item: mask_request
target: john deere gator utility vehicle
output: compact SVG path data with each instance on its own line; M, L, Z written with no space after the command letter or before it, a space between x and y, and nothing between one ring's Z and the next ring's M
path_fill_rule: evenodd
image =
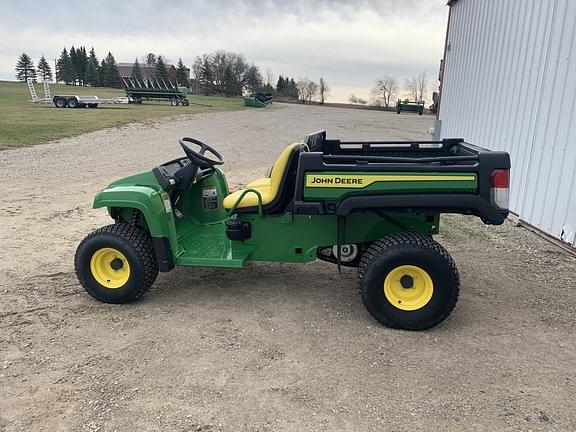
M106 207L115 223L99 229L87 236L78 247L75 258L76 273L81 284L96 299L110 303L124 303L138 299L153 284L159 271L168 272L176 266L239 268L256 261L304 263L320 259L342 266L357 267L361 297L370 314L384 325L395 328L417 330L429 328L443 321L455 307L459 290L459 276L452 257L431 237L439 232L440 213L459 213L478 216L487 224L502 224L508 214L508 179L510 164L508 153L485 150L457 139L429 142L342 141L326 138L325 130L307 136L305 140L286 146L267 177L249 183L245 189L230 192L224 174L218 167L223 164L223 158L217 150L193 138L181 138L180 143L185 155L148 171L116 181L97 194L94 201L94 208Z

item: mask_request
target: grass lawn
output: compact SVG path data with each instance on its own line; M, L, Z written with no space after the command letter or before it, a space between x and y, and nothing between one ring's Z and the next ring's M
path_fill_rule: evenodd
M191 106L171 106L168 101L146 101L141 105L102 105L95 109L58 109L52 104L31 104L27 85L23 82L0 81L0 149L40 143L60 138L73 136L103 128L119 126L127 123L151 118L172 117L180 115L206 112L245 109L241 98L234 98L188 95ZM58 94L95 95L101 98L124 97L124 90L104 88L94 88L60 85L50 85L52 95ZM40 98L44 94L42 84L36 84L36 90ZM197 103L211 106L193 105Z

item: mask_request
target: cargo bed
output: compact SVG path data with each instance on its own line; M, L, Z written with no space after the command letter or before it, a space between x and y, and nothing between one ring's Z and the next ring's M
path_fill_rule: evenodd
M453 213L471 214L481 217L485 223L502 224L508 214L507 200L510 159L506 152L490 151L465 142L461 139L445 139L441 141L348 141L327 139L323 131L308 136L306 140L310 151L301 153L297 170L293 208L295 214L332 214L343 216L355 211L366 210Z

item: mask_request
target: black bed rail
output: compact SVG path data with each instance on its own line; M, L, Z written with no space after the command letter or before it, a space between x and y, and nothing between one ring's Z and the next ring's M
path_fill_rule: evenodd
M359 165L372 162L377 163L395 162L398 163L424 163L445 162L478 161L478 155L468 156L445 156L423 157L418 158L408 157L380 156L347 155L343 154L341 155L325 155L323 158L324 162L330 163L331 161L338 162L351 162Z

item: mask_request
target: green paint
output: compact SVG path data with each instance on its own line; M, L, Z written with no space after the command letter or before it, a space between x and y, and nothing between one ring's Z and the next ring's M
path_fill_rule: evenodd
M330 184L322 185L326 187L304 187L304 199L324 199L335 200L342 199L348 196L355 195L394 193L417 193L424 192L428 193L448 191L453 192L474 192L478 189L476 173L438 173L416 172L381 172L373 175L378 176L436 176L440 178L464 176L469 177L474 177L474 180L437 180L415 181L377 181L365 187L334 187ZM362 177L370 177L370 173L361 172L357 173L343 172L310 172L306 174L307 178L315 175L348 176L352 174L357 174Z

